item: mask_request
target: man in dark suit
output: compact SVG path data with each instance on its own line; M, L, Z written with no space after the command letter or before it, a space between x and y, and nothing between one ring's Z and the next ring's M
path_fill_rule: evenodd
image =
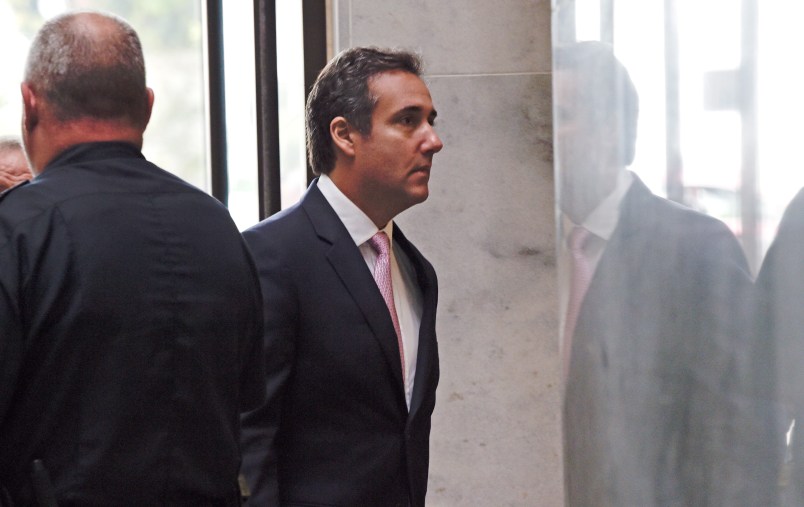
M762 340L763 348L772 351L772 368L766 368L763 374L771 377L776 384L781 424L779 441L786 449L781 484L782 505L786 507L804 505L804 370L801 366L804 355L804 190L801 190L789 204L779 225L777 234L765 257L756 282L758 298L758 335ZM790 440L786 442L782 439L788 429L792 429L786 437Z
M153 104L153 92L146 86L143 54L137 34L125 21L107 14L85 12L64 14L44 24L32 42L22 89L24 144L36 178L0 194L0 504L10 499L13 505L80 505L151 506L158 505L239 506L239 414L263 401L261 299L256 270L247 247L225 207L210 196L147 161L140 151Z
M638 108L638 96L627 72L606 44L588 41L556 51L557 156L562 230L562 278L571 291L561 302L565 311L563 345L567 358L564 406L565 471L567 506L654 506L773 505L774 480L771 418L748 383L749 320L751 280L745 258L735 238L723 223L652 194L637 176L625 169L634 157Z
M356 47L339 54L322 71L307 101L308 154L320 178L313 182L299 204L264 221L244 233L257 263L263 291L268 399L263 406L243 417L244 457L243 470L252 492L252 506L324 505L346 507L424 506L429 464L429 435L439 373L435 326L437 283L433 268L392 221L397 214L427 198L432 158L443 146L432 126L436 115L428 89L420 77L420 60L411 53ZM377 243L391 239L389 251Z

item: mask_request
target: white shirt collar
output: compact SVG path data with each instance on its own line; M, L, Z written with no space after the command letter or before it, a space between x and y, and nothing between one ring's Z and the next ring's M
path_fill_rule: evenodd
M565 215L563 215L564 223L563 231L565 240L575 225L581 225L598 237L608 241L611 237L618 223L620 211L620 205L628 191L634 179L634 174L627 170L619 172L616 185L613 191L601 201L598 205L586 218L582 224L575 224Z
M331 179L325 174L321 174L318 180L318 187L349 233L356 245L360 246L371 238L379 230L369 217L343 193L337 187ZM392 245L393 243L392 233L394 224L390 220L382 230L387 234Z

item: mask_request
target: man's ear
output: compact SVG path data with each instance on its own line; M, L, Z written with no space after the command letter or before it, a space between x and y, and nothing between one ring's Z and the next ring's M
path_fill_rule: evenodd
M355 156L355 136L359 134L349 123L344 117L338 116L333 119L330 124L330 134L333 142L336 148L345 155L351 157Z
M21 85L21 90L23 102L23 127L27 132L31 132L39 122L39 103L36 95L27 83L23 82Z
M150 87L146 88L147 98L147 112L145 118L145 125L142 127L146 127L149 122L151 117L154 100L154 92Z

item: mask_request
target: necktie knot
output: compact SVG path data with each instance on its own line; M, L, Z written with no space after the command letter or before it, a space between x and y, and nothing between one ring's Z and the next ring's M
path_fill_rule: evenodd
M387 255L390 248L390 241L387 235L384 231L380 231L370 238L369 243L378 255L378 256L382 256Z
M571 252L576 253L582 253L586 243L591 234L589 230L580 226L575 226L570 233L568 240L568 245Z

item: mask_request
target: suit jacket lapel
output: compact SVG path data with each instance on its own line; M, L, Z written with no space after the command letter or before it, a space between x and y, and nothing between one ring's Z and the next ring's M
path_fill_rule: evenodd
M437 366L436 334L435 329L437 298L437 288L435 282L435 272L419 252L406 238L399 227L394 224L394 241L398 243L414 267L417 277L417 282L422 293L422 313L419 334L418 351L416 367L416 376L413 389L409 417L413 418L420 406L428 390L433 388L431 375Z
M587 297L594 302L595 298L589 296L600 284L600 280L616 272L615 279L623 283L622 276L635 277L634 273L646 263L641 257L645 255L644 242L649 239L644 235L640 235L640 231L653 230L653 224L645 224L653 217L645 214L650 207L646 205L646 200L653 196L638 177L634 176L631 187L623 198L620 208L618 223L611 237L606 244L604 251L593 276ZM622 273L622 266L629 268ZM601 297L607 297L605 293Z
M654 278L643 274L647 264L644 257L649 250L650 234L643 233L653 231L653 217L646 202L653 196L641 180L636 177L620 205L618 224L606 245L602 256L596 268L580 310L574 338L575 343L592 340L589 344L605 364L613 350L611 340L625 332L624 326L630 316L640 311L638 305L641 301L638 290L641 283L647 283Z
M360 252L343 224L317 187L316 182L313 182L302 200L302 205L319 237L331 246L326 255L328 260L351 296L360 309L378 341L395 381L400 387L399 391L402 404L406 406L402 381L402 371L396 335L393 324L381 294Z

